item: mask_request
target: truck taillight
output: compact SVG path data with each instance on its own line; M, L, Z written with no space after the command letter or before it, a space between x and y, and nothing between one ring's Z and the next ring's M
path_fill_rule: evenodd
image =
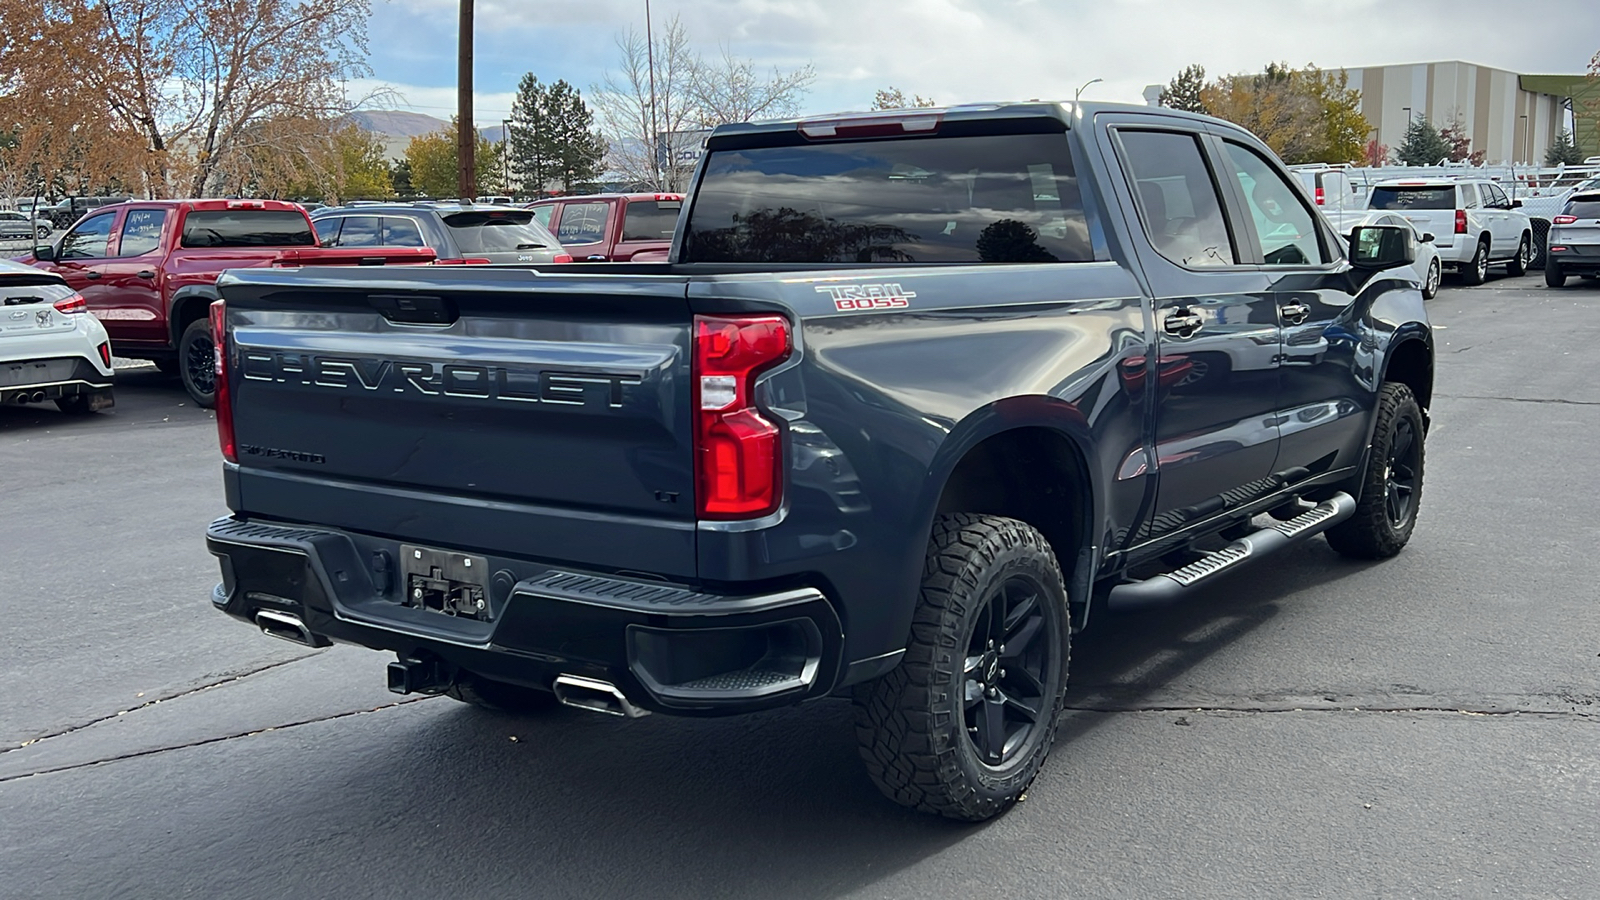
M229 340L226 325L225 300L218 299L211 304L209 310L209 319L215 347L215 370L214 403L221 452L228 462L237 462L236 447L228 379L227 361Z
M64 314L80 314L88 312L88 306L85 299L78 293L73 294L53 304L55 310Z
M1457 209L1455 212L1455 221L1454 234L1466 234L1468 230L1467 216L1465 210Z
M1578 220L1576 216L1568 215L1558 215L1552 218L1552 224L1560 225L1575 224Z
M693 396L695 427L696 510L699 517L709 519L753 519L776 511L781 503L783 454L780 429L762 415L753 398L756 376L787 358L791 350L789 322L778 315L696 316L694 321Z
M1315 188L1315 203L1319 206L1325 205L1325 189L1319 186Z

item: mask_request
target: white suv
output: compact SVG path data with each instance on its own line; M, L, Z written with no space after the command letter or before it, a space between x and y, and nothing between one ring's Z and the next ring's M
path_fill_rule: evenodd
M71 289L59 275L0 259L0 404L27 404L53 401L65 413L90 413L113 406L113 373L109 340L103 325L89 313L85 299Z
M1505 263L1507 274L1522 276L1534 256L1531 224L1519 201L1511 201L1497 183L1487 180L1455 179L1408 179L1383 181L1372 187L1367 208L1399 213L1420 231L1433 234L1439 258L1446 269L1459 272L1467 285L1482 284L1491 264Z

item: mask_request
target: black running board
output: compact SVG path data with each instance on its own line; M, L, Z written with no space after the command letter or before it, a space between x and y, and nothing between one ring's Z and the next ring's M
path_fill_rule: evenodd
M1165 605L1177 601L1198 587L1225 573L1237 570L1294 544L1321 533L1347 519L1355 512L1356 502L1349 494L1341 492L1300 515L1255 532L1170 573L1164 573L1142 581L1121 584L1112 588L1107 599L1107 609L1117 611L1135 610Z

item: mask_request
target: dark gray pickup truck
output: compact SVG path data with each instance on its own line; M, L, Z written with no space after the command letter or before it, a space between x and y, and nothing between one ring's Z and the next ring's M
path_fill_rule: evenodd
M212 321L219 345L218 413L229 515L207 531L223 573L213 604L273 635L316 647L339 641L395 652L389 687L525 712L559 702L616 714L726 715L836 695L853 697L862 757L881 790L904 805L965 820L992 817L1020 796L1048 754L1065 690L1070 643L1096 613L1168 603L1318 533L1343 555L1372 559L1399 553L1417 521L1434 350L1405 230L1367 227L1342 242L1263 143L1229 123L1173 111L1111 105L1028 103L843 116L716 129L687 196L669 264L509 268L239 271L223 277Z

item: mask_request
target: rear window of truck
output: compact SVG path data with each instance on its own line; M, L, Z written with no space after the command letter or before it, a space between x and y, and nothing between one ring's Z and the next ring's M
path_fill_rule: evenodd
M1373 188L1368 208L1388 210L1452 210L1456 208L1456 197L1455 186L1416 187L1408 186L1382 186Z
M1057 134L927 138L718 151L708 160L686 228L684 261L746 263L892 263L1077 262L1094 258L1066 139Z
M242 210L222 211L192 211L185 217L181 242L183 248L299 247L313 247L317 245L309 221L303 213L292 211Z
M670 241L673 237L682 203L678 201L635 200L627 203L624 212L622 241Z

